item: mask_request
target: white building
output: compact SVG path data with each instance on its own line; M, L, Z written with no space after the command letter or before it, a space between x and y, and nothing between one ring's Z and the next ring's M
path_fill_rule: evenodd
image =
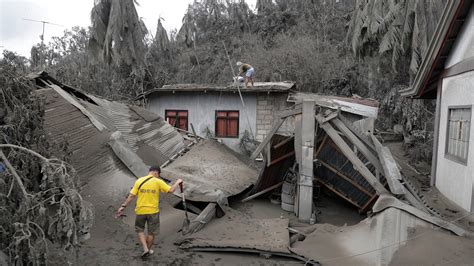
M257 140L261 141L272 126L274 112L285 109L290 105L286 101L289 91L294 88L294 82L256 82L253 87L241 88L243 104L236 86L223 86L204 84L183 84L167 85L150 91L145 95L148 101L148 108L155 113L163 117L171 124L178 128L191 132L195 130L196 134L204 137L209 133L234 150L239 151L239 144L246 131Z
M402 95L410 97L433 99L437 100L435 127L435 135L432 165L432 177L431 184L436 186L444 195L468 211L474 212L474 127L472 122L474 99L474 8L472 0L454 0L448 2L420 68L416 76L412 87L401 91Z

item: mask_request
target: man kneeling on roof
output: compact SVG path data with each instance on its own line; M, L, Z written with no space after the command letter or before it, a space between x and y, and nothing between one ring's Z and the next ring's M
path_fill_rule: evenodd
M241 62L236 62L237 66L239 66L239 75L237 76L243 76L241 75L245 74L244 79L245 77L245 86L247 87L249 82L250 82L252 87L254 84L253 78L255 74L255 71L253 67L249 64L245 64Z
M155 238L155 234L159 233L160 220L159 217L159 198L160 192L170 193L174 193L177 188L183 181L179 178L171 187L160 178L161 169L157 166L150 166L148 175L140 178L136 181L128 197L118 210L117 213L117 217L121 216L124 210L133 199L137 198L135 211L136 215L135 224L135 229L138 234L138 238L143 247L144 252L141 257L145 257L154 253L152 249L151 250ZM147 235L144 234L145 224L147 227Z

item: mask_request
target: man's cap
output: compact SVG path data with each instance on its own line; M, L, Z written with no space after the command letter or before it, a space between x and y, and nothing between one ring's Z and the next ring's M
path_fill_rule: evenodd
M149 172L156 171L160 172L161 170L159 166L150 166L149 171Z
M243 63L239 61L235 64L238 66L244 65L243 64Z

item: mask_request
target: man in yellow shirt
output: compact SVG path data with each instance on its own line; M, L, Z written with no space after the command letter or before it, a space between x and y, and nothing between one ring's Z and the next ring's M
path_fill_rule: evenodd
M137 198L135 211L136 215L135 224L135 229L138 234L138 238L144 249L142 256L143 257L153 254L153 250L151 249L155 236L159 231L160 220L159 219L159 198L160 192L169 193L174 193L177 188L183 181L179 178L171 187L160 178L161 169L157 166L151 166L148 175L140 178L136 181L128 197L118 210L117 212L117 216L122 215L124 210L133 199ZM145 224L147 227L148 236L144 234Z

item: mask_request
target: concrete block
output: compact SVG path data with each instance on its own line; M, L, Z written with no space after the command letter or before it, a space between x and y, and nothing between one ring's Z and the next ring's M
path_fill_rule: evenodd
M269 104L268 103L267 100L258 100L257 103L258 106L265 105Z
M259 114L266 115L270 115L273 113L269 110L260 110Z
M267 132L266 130L262 129L258 130L257 129L257 134L265 135Z

